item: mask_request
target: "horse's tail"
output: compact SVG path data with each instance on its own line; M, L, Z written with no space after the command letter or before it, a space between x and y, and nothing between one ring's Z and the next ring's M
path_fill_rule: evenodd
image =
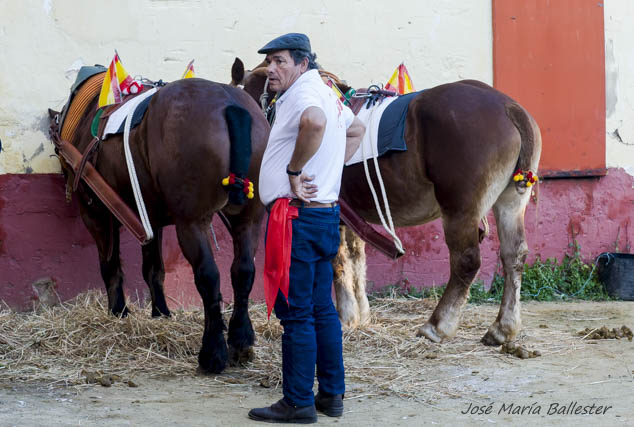
M529 187L536 183L538 179L537 174L538 165L541 153L541 135L539 127L533 118L527 113L525 109L518 104L514 102L506 105L506 114L517 129L520 134L521 144L519 156L514 174L512 178L515 181L517 190L522 193Z
M228 105L225 110L225 117L227 124L231 145L230 146L230 165L229 167L230 175L222 180L223 187L228 191L229 203L237 205L243 205L247 198L253 198L253 184L247 177L252 153L251 136L252 118L249 112L245 109L236 105Z

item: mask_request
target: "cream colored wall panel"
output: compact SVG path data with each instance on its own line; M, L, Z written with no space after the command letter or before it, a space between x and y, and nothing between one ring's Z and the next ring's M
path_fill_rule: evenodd
M634 175L634 27L634 2L627 0L605 0L604 5L606 84L606 163L608 167L621 167L627 170L630 175Z
M83 64L108 64L116 47L128 72L154 79L174 80L180 77L188 61L194 57L197 76L223 82L230 81L230 69L236 55L250 68L264 59L256 50L275 36L288 32L304 32L309 35L320 64L357 87L386 82L397 65L404 60L418 89L464 78L473 78L492 83L491 0L437 0L401 1L356 0L342 1L276 0L255 2L162 0L109 1L35 0L0 0L0 139L4 147L0 157L0 173L55 172L59 170L56 159L52 158L53 148L47 137L47 108L61 109L77 69Z

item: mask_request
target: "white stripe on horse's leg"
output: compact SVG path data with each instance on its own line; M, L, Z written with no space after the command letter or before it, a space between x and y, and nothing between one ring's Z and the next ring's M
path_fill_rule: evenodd
M353 272L353 285L355 297L358 306L359 324L364 325L368 324L370 320L370 310L366 292L366 271L367 267L366 262L365 243L360 237L350 230L347 230L346 237L348 243Z
M340 235L341 241L337 255L333 260L334 285L336 298L336 306L342 326L356 328L359 323L359 307L354 292L352 263L350 259L350 253L346 239L346 226L340 226Z

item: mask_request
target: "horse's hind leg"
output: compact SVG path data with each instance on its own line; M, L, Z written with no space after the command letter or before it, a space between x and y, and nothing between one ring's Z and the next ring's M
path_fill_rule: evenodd
M255 338L253 329L248 312L248 300L255 277L255 265L254 258L257 247L263 215L257 215L257 220L245 221L244 216L227 216L231 226L230 232L232 236L234 248L234 257L231 269L231 276L234 295L234 307L230 321L227 341L229 352L229 361L230 365L243 364L252 360L254 356L253 346Z
M94 239L98 250L99 262L101 275L105 285L108 299L108 307L110 312L116 316L125 317L129 312L127 307L123 290L124 275L121 268L120 255L119 229L120 225L109 213L105 213L93 205L87 206L80 202L80 214L84 223Z
M162 254L162 228L154 230L154 239L142 247L143 264L142 265L143 276L150 290L152 305L152 317L157 317L162 315L171 316L166 302L163 285L165 276L165 272Z
M500 252L505 278L503 295L499 313L496 319L482 339L483 343L487 345L499 345L514 339L521 327L520 306L520 298L521 282L523 267L528 251L525 239L524 220L524 212L530 196L528 191L523 195L518 194L514 184L510 184L493 206L500 243Z
M469 288L479 270L481 264L478 233L478 219L470 218L444 218L445 239L450 253L450 278L442 297L429 320L419 330L417 335L422 335L434 342L439 342L446 338L454 336L458 326L459 316L462 307L467 300Z
M187 224L176 224L176 232L180 247L185 257L192 266L196 286L201 296L203 302L205 319L202 345L198 359L200 368L203 372L220 373L226 367L227 357L227 348L223 333L224 327L221 310L220 275L212 253L208 235L209 223L204 221L199 223Z

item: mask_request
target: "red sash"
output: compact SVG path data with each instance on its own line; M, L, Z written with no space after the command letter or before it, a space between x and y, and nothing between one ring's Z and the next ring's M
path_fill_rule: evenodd
M267 307L267 313L269 318L276 300L279 289L288 303L289 281L289 274L291 258L292 234L292 219L298 217L298 208L289 205L291 199L287 198L281 198L276 200L269 215L265 252L264 275L264 288Z

